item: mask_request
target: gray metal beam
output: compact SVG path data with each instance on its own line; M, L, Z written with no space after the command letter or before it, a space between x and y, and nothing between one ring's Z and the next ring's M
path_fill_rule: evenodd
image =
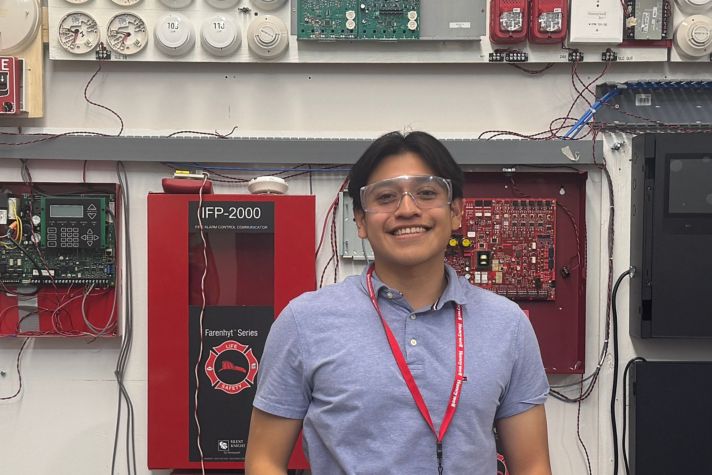
M352 164L360 156L373 139L252 137L238 138L192 138L69 136L65 136L25 145L18 144L38 139L38 135L4 135L2 141L16 145L0 145L0 160L14 158L162 162L255 163L297 164L301 163L328 164ZM593 164L591 141L560 141L445 139L443 141L459 163L477 165L513 165L517 164L552 165ZM599 140L595 147L597 157L602 157L602 144Z

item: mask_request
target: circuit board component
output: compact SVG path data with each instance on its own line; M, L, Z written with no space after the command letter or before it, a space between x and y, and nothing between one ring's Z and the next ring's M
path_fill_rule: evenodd
M299 0L297 10L297 38L301 40L416 40L420 38L420 0Z
M458 274L466 277L471 283L516 300L555 300L556 283L555 275L556 221L556 201L552 199L534 199L466 198L464 202L463 224L459 231L453 234L446 251L446 262L452 266Z
M0 221L0 282L13 285L26 284L71 284L92 285L96 287L113 287L115 283L115 246L116 236L114 222L115 195L111 194L93 193L61 196L29 193L15 194L4 192L5 199L0 204L7 202L7 209L3 209L6 218Z
M625 3L625 13L624 38L630 40L658 41L667 39L669 35L670 24L672 15L672 8L668 0L627 0Z

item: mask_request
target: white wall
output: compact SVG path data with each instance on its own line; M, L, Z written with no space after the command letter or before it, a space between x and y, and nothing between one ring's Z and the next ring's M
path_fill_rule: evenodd
M227 132L236 124L240 135L375 136L387 130L409 128L426 130L440 136L471 137L488 128L533 132L546 129L551 119L565 114L575 93L571 86L570 66L559 64L540 76L529 76L505 65L387 65L123 64L106 63L90 89L90 98L114 109L126 121L125 135L159 135L182 129ZM109 472L116 406L116 387L113 374L119 341L97 341L37 339L28 344L22 359L23 391L21 398L0 404L0 474L93 474ZM157 190L168 169L160 164L128 163L131 205L131 236L134 264L135 340L127 371L127 385L135 404L139 473L149 473L146 468L146 218L145 195ZM82 96L85 84L95 70L96 64L48 62L46 76L46 118L32 121L0 120L0 128L22 125L25 131L93 130L116 133L119 122L107 112L86 104ZM608 193L600 172L589 167L587 214L589 273L587 295L587 371L595 365L604 335ZM581 407L581 433L589 451L594 474L612 472L612 448L608 408L612 363L609 355L596 391ZM555 474L584 474L586 462L576 438L576 407L551 399L547 404L552 460ZM652 359L712 359L710 345L703 342L633 342L627 335L627 283L622 284L619 299L622 362L637 354ZM615 277L628 267L629 143L619 152L607 151L616 200ZM615 64L603 81L657 78L707 78L709 65ZM34 161L29 164L35 181L81 181L81 162ZM21 341L8 338L0 340L0 369L8 373L0 379L0 397L13 392L18 382L14 364ZM314 176L318 229L342 176ZM115 181L114 163L89 162L88 181ZM0 181L20 181L18 161L3 159L0 147ZM586 64L578 67L585 80L594 78L602 65ZM307 179L291 180L292 193L308 193ZM239 192L245 188L217 184L217 192ZM123 444L119 449L120 474L126 473ZM341 275L358 271L358 267L344 262ZM556 377L554 383L576 381L576 377ZM207 162L212 157L196 157Z

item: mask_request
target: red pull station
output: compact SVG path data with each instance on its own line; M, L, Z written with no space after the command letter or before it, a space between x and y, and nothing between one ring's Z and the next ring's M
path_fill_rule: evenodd
M19 114L22 110L22 104L21 100L22 96L21 90L22 78L22 60L15 57L0 57L0 115L12 115Z

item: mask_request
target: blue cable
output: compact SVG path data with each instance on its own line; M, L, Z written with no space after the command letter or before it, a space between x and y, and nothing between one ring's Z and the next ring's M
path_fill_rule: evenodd
M591 105L591 106L573 126L567 132L564 136L564 139L570 138L572 139L576 137L586 123L590 120L594 113L600 109L600 107L610 99L620 93L620 89L616 88L611 90L598 100Z

